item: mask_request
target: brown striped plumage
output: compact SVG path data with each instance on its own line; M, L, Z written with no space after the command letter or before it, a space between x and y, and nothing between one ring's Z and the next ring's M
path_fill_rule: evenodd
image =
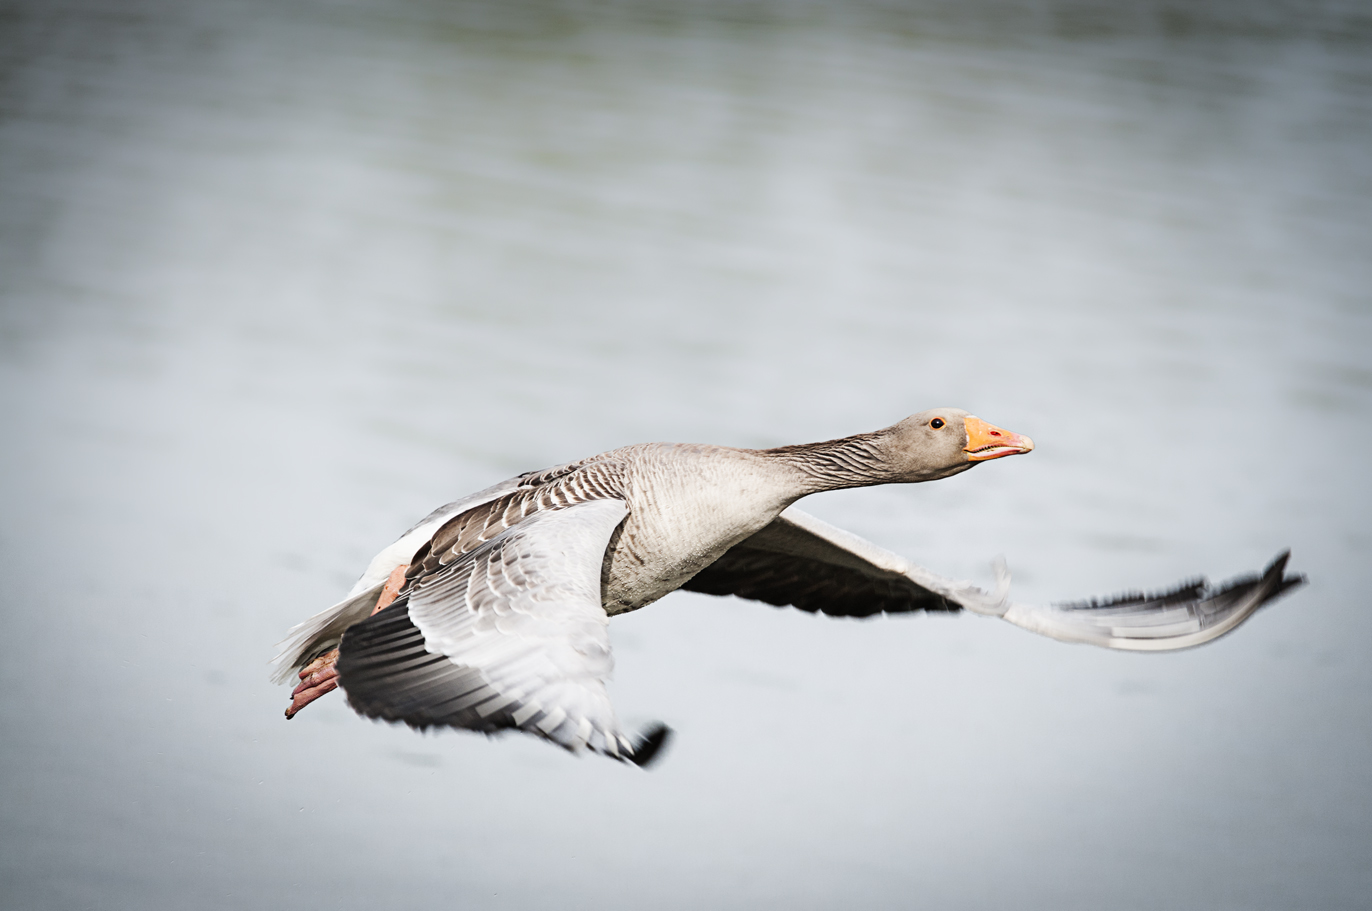
M983 461L1032 450L1032 442L955 409L934 409L880 431L819 443L755 450L692 444L640 444L515 478L436 510L375 558L346 600L297 627L281 656L282 676L305 666L288 716L340 682L359 713L421 727L450 726L490 733L514 727L576 750L587 749L642 763L652 756L666 737L661 728L635 743L620 731L603 685L612 665L606 628L608 617L645 606L679 588L744 597L839 616L963 609L994 616L1055 638L1124 649L1155 650L1195 646L1224 634L1301 579L1283 575L1284 555L1263 574L1216 589L1196 585L1164 596L1108 601L1087 609L1026 606L1007 600L1008 575L995 593L942 577L792 508L797 499L823 490L943 479Z
M624 499L624 464L612 454L606 454L544 471L520 476L518 487L509 493L458 514L442 525L429 541L414 554L407 576L407 584L433 573L537 512L564 508L595 499Z

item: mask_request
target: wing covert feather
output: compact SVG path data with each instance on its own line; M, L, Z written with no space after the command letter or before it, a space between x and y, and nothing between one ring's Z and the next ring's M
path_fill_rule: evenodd
M418 579L394 604L349 630L343 639L338 666L340 683L353 707L362 714L419 727L448 726L487 732L516 727L574 750L585 748L627 759L634 749L619 727L604 684L613 666L600 588L600 572L609 538L628 512L626 503L616 500L596 500L533 515L428 576Z

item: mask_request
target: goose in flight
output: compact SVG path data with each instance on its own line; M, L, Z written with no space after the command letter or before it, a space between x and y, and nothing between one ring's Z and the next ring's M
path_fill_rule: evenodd
M359 714L425 729L439 725L488 733L518 728L578 753L585 749L642 765L653 758L669 731L659 724L632 740L617 723L605 684L613 665L607 628L610 617L646 606L677 589L746 598L836 616L959 610L996 617L1051 638L1125 650L1162 651L1198 646L1225 634L1304 578L1283 574L1288 554L1280 554L1263 572L1215 588L1196 580L1163 593L1036 607L1008 600L1008 575L1000 564L995 592L943 577L793 507L798 498L826 490L943 479L990 460L1031 452L1033 442L957 409L941 408L918 413L886 429L831 441L758 450L687 444L639 444L517 477L437 509L376 556L344 600L293 628L277 658L277 683L300 677L286 717L340 685Z

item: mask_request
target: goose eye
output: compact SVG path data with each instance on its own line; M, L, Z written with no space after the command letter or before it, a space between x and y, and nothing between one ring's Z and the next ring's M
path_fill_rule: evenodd
M941 429L945 424L944 420L940 418L935 418L930 422L930 426L935 429Z

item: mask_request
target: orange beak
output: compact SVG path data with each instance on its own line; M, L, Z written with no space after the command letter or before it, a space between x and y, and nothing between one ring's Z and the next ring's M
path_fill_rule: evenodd
M968 461L981 461L1030 452L1034 447L1032 440L1026 436L1009 432L969 415L964 420L968 441L964 449Z

